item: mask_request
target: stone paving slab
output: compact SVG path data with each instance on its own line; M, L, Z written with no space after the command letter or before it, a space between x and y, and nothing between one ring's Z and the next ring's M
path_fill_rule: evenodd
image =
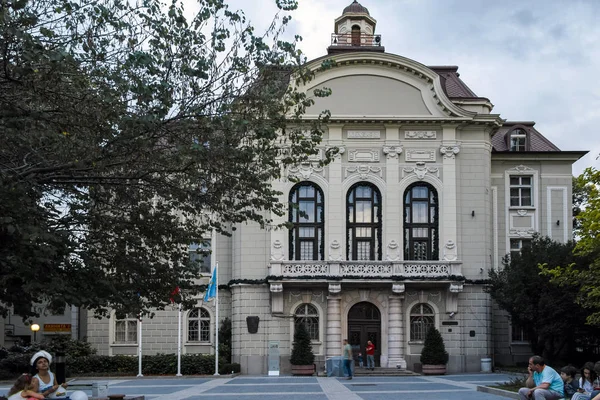
M504 398L494 394L477 392L477 385L490 385L511 380L512 376L508 374L458 374L460 375L430 376L360 376L350 380L339 378L282 376L278 377L254 376L221 377L217 378L203 377L175 377L113 378L97 378L109 383L108 394L144 395L147 400L304 400L423 400L500 400ZM0 394L6 393L11 384L0 384Z

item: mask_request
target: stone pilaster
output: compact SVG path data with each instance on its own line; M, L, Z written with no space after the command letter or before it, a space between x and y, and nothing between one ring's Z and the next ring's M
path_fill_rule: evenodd
M332 124L328 126L329 137L328 146L333 147L337 146L340 151L328 166L328 179L329 183L328 194L326 201L326 210L327 214L325 232L326 234L325 245L327 249L327 259L335 261L341 261L345 259L345 206L344 202L345 196L341 196L343 176L342 167L342 160L345 149L342 145L342 124Z
M327 315L326 338L326 357L341 356L341 311L340 307L341 303L341 297L338 295L334 295L330 294L327 298Z
M460 142L456 142L456 126L453 125L443 126L443 141L440 148L440 152L443 158L443 200L442 209L443 223L441 227L442 232L440 251L441 258L448 260L456 260L459 255L456 247L457 237L457 176L456 157L460 151ZM452 251L446 252L449 247Z
M389 317L388 326L388 368L395 368L406 369L407 365L404 356L404 334L403 323L402 306L403 294L394 294L389 297L389 306L388 313ZM404 289L404 285L394 285L393 289L394 293L403 293Z

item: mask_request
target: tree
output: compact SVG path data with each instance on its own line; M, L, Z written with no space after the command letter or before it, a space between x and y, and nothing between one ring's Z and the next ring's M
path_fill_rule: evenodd
M213 229L227 235L237 222L252 221L268 227L270 212L281 215L284 210L269 182L281 178L284 169L317 154L322 135L319 123L328 116L307 122L301 116L314 100L295 89L311 77L302 67L304 56L297 46L299 38L287 43L279 37L290 18L286 13L297 7L295 0L275 0L281 10L266 33L256 33L241 11L230 11L224 0L198 0L199 11L189 18L179 0L164 4L157 0L134 2L118 0L4 0L0 1L0 286L0 314L12 309L25 318L36 314L32 305L43 302L59 311L69 304L95 310L99 316L110 312L144 314L169 304L170 293L178 286L183 304L191 306L200 288L196 283L198 267L189 262L188 244L199 241ZM327 149L322 164L327 162L336 149ZM316 96L328 95L326 89L315 92Z
M293 345L290 361L292 365L302 366L309 365L313 365L315 357L312 348L310 336L304 324L302 322L295 325Z
M447 364L450 355L446 351L444 342L440 332L435 328L431 327L426 335L423 348L421 353L420 360L422 364L431 365L438 365Z
M586 312L582 307L576 304L577 290L570 287L561 287L551 282L549 277L542 274L539 265L544 264L550 267L573 264L581 268L586 265L587 259L573 255L574 242L558 243L546 237L536 236L532 241L531 246L523 248L520 253L506 258L502 269L490 271L490 284L487 290L500 307L509 313L512 322L527 330L530 338L533 353L542 355L550 361L572 361L577 349L599 333L595 330L585 324Z
M588 311L587 322L591 325L600 326L600 171L593 168L589 168L577 179L582 192L586 193L582 208L576 217L579 226L578 235L578 241L573 252L579 256L587 258L589 263L582 265L566 262L553 265L545 265L543 269L546 274L552 278L552 282L566 287L577 292L576 301Z

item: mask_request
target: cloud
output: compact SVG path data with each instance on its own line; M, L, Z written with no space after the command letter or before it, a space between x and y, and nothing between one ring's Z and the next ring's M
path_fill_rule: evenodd
M382 43L388 52L408 57L426 65L458 65L461 77L477 95L489 98L495 105L494 111L509 120L535 120L537 129L562 150L590 150L590 154L574 165L574 173L579 175L586 166L600 167L600 161L595 159L600 152L599 128L600 124L600 25L598 19L600 12L600 0L533 0L525 2L514 0L496 2L473 0L360 0L361 4L369 9L370 15L377 20L376 32L382 34ZM325 54L334 28L334 20L352 0L299 0L299 9L292 13L293 19L287 35L299 34L304 38L301 47L310 60ZM242 8L253 22L261 28L266 27L276 9L274 0L233 0L228 2L235 8Z

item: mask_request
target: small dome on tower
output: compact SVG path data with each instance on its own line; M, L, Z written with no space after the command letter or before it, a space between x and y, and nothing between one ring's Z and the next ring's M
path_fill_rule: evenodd
M353 3L346 7L343 11L342 15L350 13L356 14L357 13L363 13L369 15L370 15L368 10L367 8L363 6L355 0L353 2Z

